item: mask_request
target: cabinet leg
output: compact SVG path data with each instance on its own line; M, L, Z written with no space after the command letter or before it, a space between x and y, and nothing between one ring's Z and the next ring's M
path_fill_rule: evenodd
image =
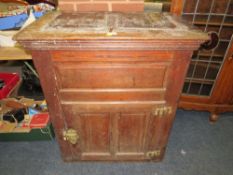
M209 121L210 123L214 123L219 119L219 115L215 113L211 113L210 118L209 116Z

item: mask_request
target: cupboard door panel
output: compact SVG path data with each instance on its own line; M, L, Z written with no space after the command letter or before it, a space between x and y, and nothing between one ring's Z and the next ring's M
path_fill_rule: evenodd
M84 153L109 153L110 151L110 116L107 114L103 114L99 113L101 114L80 114L80 119L82 132L83 150Z
M111 146L110 142L111 134L110 128L111 130L111 118L109 113L97 113L99 112L87 113L89 112L80 113L77 111L74 112L70 111L70 108L66 109L67 108L62 108L66 111L66 115L67 127L76 130L79 136L78 143L73 145L69 144L73 154L74 160L80 160L78 159L85 160L105 160L110 158L111 156Z
M117 136L116 134L117 145L116 156L124 157L127 156L128 158L138 156L142 158L144 157L145 147L145 140L147 133L148 118L146 113L121 113L116 117L118 117L117 122Z

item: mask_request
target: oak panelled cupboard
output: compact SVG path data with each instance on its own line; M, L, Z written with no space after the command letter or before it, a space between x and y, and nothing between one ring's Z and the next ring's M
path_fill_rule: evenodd
M200 44L208 39L207 35L195 29L191 29L180 21L166 14L142 13L132 13L128 14L118 13L85 13L63 14L59 12L54 12L48 14L18 34L15 38L27 49L31 50L34 63L39 74L42 86L49 108L50 113L64 161L81 160L154 160L159 162L163 157L176 111L178 101L192 52L198 48Z

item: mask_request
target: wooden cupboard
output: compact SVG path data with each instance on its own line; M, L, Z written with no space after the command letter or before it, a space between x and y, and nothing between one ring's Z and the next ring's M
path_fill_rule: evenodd
M63 159L67 161L78 160L152 160L157 161L162 160L174 118L178 101L192 52L203 42L209 38L206 34L190 28L171 16L165 14L141 13L132 13L128 14L118 13L86 13L62 14L58 12L54 12L47 15L18 34L15 38L27 49L31 50L34 63L39 74L43 90L49 107L49 111L60 147Z
M203 30L203 31L216 34L218 37L212 45L213 47L206 50L204 49L200 49L194 52L185 81L181 98L178 106L185 109L206 110L211 113L210 120L214 122L218 119L219 113L233 111L233 58L232 60L233 52L233 0L227 0L218 1L214 0L173 0L172 5L171 12L178 15L187 20L193 25Z

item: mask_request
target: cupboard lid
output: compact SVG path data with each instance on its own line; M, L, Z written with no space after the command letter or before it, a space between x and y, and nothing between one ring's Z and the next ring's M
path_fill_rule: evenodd
M140 39L163 40L177 40L177 39L193 41L194 40L202 42L209 39L208 35L196 29L190 27L177 17L172 16L168 14L148 13L124 13L102 12L76 13L63 13L56 11L47 14L40 19L18 33L13 39L20 41L37 40L61 40L106 39L116 40L121 39Z

